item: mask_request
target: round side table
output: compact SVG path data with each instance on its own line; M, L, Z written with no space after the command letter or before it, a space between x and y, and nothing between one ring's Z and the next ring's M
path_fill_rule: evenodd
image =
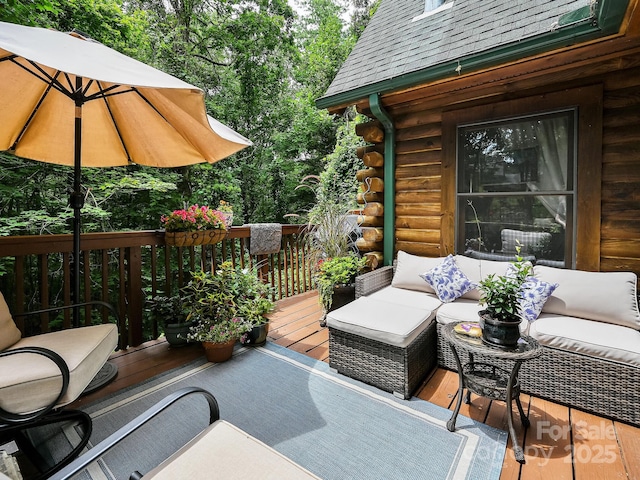
M461 406L463 394L466 387L465 403L470 403L470 392L485 397L506 402L508 409L508 425L516 460L521 463L525 463L524 454L522 449L516 440L515 430L513 424L513 417L512 400L516 403L524 427L529 427L529 419L525 416L520 400L520 385L518 379L518 375L522 362L538 357L542 354L542 350L537 341L531 337L523 335L514 349L506 349L484 343L482 339L456 332L454 329L458 323L472 323L470 322L459 322L446 325L443 330L443 335L449 344L457 364L459 376L459 386L455 410L447 425L448 431L454 431L457 416ZM491 363L478 362L474 361L474 354L482 355L491 359L513 361L513 366L510 372ZM459 351L466 351L468 356L468 362L463 364L460 359Z

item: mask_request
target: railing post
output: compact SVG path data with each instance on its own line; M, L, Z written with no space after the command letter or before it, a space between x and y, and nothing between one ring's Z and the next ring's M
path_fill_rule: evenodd
M130 345L135 346L140 345L143 341L143 312L142 289L142 272L141 247L137 246L128 248L127 290L126 288L128 311L128 316Z

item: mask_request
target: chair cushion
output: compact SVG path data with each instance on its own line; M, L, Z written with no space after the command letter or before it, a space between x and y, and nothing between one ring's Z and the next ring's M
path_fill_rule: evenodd
M118 335L116 324L104 324L65 330L24 338L15 344L9 350L27 346L36 346L46 348L59 354L67 364L70 371L70 382L66 393L56 406L63 406L75 400L82 392L102 367L116 347ZM18 354L0 358L0 407L14 413L26 413L38 410L54 401L60 391L61 375L57 366L48 359L40 355L28 354Z
M438 323L444 325L455 322L479 322L479 317L478 312L484 308L475 300L461 298L452 303L442 305L436 312L436 319Z
M549 283L558 283L559 285L543 306L542 312L594 320L629 327L640 331L640 313L638 308L636 284L637 280L636 274L629 272L591 272L556 268L536 265L533 270L536 278Z
M372 299L368 297L360 297L360 298L334 311L327 313L327 325L338 330L387 344L403 348L409 345L424 329L434 317L435 313L429 310Z
M552 348L579 353L588 356L640 367L640 332L632 328L572 317L543 313L536 321L530 324L529 335L537 339L540 344ZM575 368L580 368L577 363Z
M436 293L433 289L420 275L442 263L444 257L423 257L409 254L403 251L398 251L395 271L391 285L394 287L420 291L430 293Z
M388 286L367 296L367 298L402 305L407 305L412 307L431 311L436 309L443 303L433 293L429 293Z
M142 477L146 479L167 480L182 478L193 480L208 480L212 478L229 479L273 479L288 480L309 478L318 480L318 477L270 447L233 425L223 420L218 420L211 425L160 465Z
M4 350L19 341L21 337L21 333L15 324L3 295L0 292L0 351Z

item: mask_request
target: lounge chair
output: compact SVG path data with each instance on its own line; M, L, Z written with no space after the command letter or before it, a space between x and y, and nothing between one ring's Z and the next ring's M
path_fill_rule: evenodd
M118 317L114 307L104 302L90 302L30 312L25 315L34 315L46 312L89 305L107 307L114 316L116 323L82 327L42 334L23 338L12 317L4 298L0 293L0 445L13 441L40 472L39 478L46 478L75 458L88 442L91 431L91 419L85 412L63 408L78 398L107 361L117 346L118 332L117 327ZM51 458L46 440L42 440L43 429L51 432L65 422L75 422L81 425L82 436L79 444L57 459Z
M215 397L206 390L196 387L186 387L172 393L89 450L55 475L50 480L60 480L67 479L78 473L163 411L185 396L193 394L201 394L206 398L209 408L209 426L174 454L148 473L143 475L136 471L132 472L129 480L173 480L177 479L204 480L219 478L227 480L242 479L276 479L280 480L309 479L319 478L278 452L230 423L219 419L219 409Z

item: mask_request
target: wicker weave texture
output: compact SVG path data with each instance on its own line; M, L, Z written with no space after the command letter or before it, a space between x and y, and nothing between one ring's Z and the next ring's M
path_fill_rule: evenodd
M543 350L542 356L523 363L519 375L522 390L533 395L606 417L640 426L640 389L638 388L639 368L602 359L598 359L580 354L542 346ZM438 362L439 366L456 371L456 364L451 350L441 333L442 325L437 324ZM476 361L493 363L502 368L511 368L508 363L476 355Z
M355 281L356 287L355 297L358 298L362 296L366 296L391 284L394 271L392 266L386 266L358 276Z
M409 398L426 377L435 367L437 362L436 349L436 331L435 320L432 320L424 330L418 335L414 341L405 348L397 347L329 327L329 338L330 366L342 374L357 379L386 391L391 392Z

